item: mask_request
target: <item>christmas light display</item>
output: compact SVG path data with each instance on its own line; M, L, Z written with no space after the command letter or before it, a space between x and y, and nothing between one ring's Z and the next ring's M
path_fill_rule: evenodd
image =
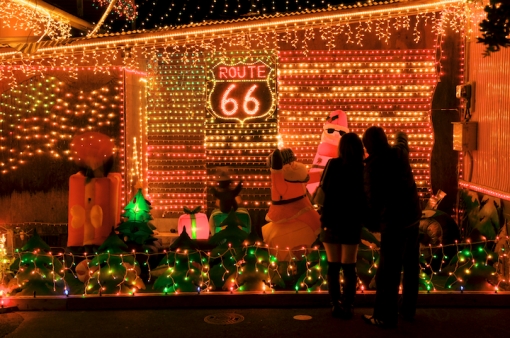
M130 295L134 293L167 293L224 291L229 292L258 291L262 293L275 291L320 292L327 290L327 282L324 278L327 273L327 263L325 251L318 246L291 252L287 256L292 258L281 261L268 253L272 249L259 240L253 233L249 235L232 223L210 243L223 242L211 250L200 250L195 242L184 231L172 249L159 253L126 252L127 247L114 233L96 253L80 255L64 254L52 255L48 248L44 250L36 248L32 251L22 251L16 254L16 259L10 269L16 273L12 281L20 283L11 289L10 295L32 295L34 290L39 295L44 295L89 294L107 294ZM445 245L422 247L421 252L420 290L424 292L445 291L483 291L498 292L503 284L508 286L508 282L502 274L504 270L502 266L508 258L505 248L509 247L509 237L488 241L467 241ZM377 269L378 251L376 247L361 246L358 255L358 293L368 290ZM156 258L156 265L149 267L149 275L144 277L139 266L149 265ZM498 241L504 245L494 247ZM80 261L76 267L75 261Z
M5 233L1 233L0 236L0 292L4 291L3 290L1 283L2 285L4 283L4 279L7 275L8 268L11 262L7 254L6 245L6 237Z
M224 64L223 62L213 65L210 71L211 75L209 79L212 83L212 88L209 89L208 98L208 109L216 118L241 123L255 119L259 119L274 112L275 104L275 86L273 70L271 67L261 61L246 64L240 62L233 65Z
M2 28L10 28L18 31L22 31L26 34L30 33L39 40L46 36L53 40L61 40L71 37L71 27L68 20L54 12L51 12L35 3L25 0L0 0L0 18ZM15 41L18 43L23 41Z
M142 107L135 118L147 122L141 138L133 138L132 156L120 164L121 170L129 160L130 179L146 181L147 195L157 216L179 216L184 206L212 210L214 199L207 197L207 189L213 182L212 176L217 167L228 167L234 174L233 180L244 180L242 208L265 212L270 203L270 178L265 159L273 149L283 146L293 148L301 162L311 166L326 116L339 107L347 113L350 130L360 134L370 125L379 124L391 135L398 129L409 134L412 166L422 199L430 195L430 158L433 142L430 114L433 93L441 75L441 38L449 31L460 31L470 14L463 3L445 0L428 3L370 6L324 10L296 15L277 15L268 19L242 20L234 25L217 22L151 32L110 35L76 41L67 46L43 47L29 60L20 52L4 51L0 52L0 79L10 87L0 98L2 126L1 150L6 160L0 162L4 174L12 173L36 154L71 159L64 146L77 131L116 128L119 150L124 150L124 103L122 78L94 91L75 92L47 73L62 71L74 79L83 72L96 75L125 72L143 75L147 92L147 107ZM214 251L188 250L182 247L162 253L130 253L123 250L102 248L100 253L72 257L83 259L80 272L86 264L85 293L131 293L143 289L135 258L160 258L161 278L155 292L177 292L215 290L237 291L250 290L261 291L284 288L278 278L298 291L326 290L323 251L315 247L290 252L285 262L270 254L274 249L252 239L246 245L246 232L224 229L217 234L225 237L231 230L239 240L222 242ZM494 254L490 249L495 242L491 240L425 248L422 253L423 287L432 290L437 287L437 279L447 273L446 289L468 288L469 276L498 274L493 264L507 256L504 250ZM362 288L366 288L377 267L377 247L360 246L363 258ZM418 48L399 48L387 45L398 31L411 31ZM372 38L387 47L371 51L363 46ZM79 116L88 122L77 127L68 121ZM320 50L312 49L314 39L322 43ZM496 279L491 289L497 290L502 279ZM455 249L455 255L443 253L444 248ZM34 257L52 257L46 253L37 252ZM55 275L52 282L61 283Z
M280 133L285 146L292 148L303 163L311 165L321 136L324 120L332 110L341 109L346 112L350 131L361 135L367 127L377 124L384 128L389 136L401 129L409 135L411 163L421 197L428 197L430 193L430 157L433 141L429 115L432 96L439 77L434 49L417 50L341 51L311 51L307 56L301 51L281 51L279 57L280 64L279 79L279 100Z
M203 85L205 77L204 64L182 64L181 59L182 55L166 56L164 51L161 56L166 58L157 64L158 70L156 74L149 79L148 86L147 131L147 158L148 166L146 174L148 186L147 198L151 200L155 216L179 216L184 206L206 208L206 176L204 146L204 134L203 127L204 123L205 89Z
M308 54L310 41L318 36L331 49L337 45L340 38L345 39L350 43L362 46L364 38L373 32L376 38L387 44L392 36L393 29L413 30L415 43L421 40L421 26L427 26L433 34L441 36L450 30L461 32L464 23L470 20L473 13L468 5L455 0L445 0L428 3L401 5L375 3L365 9L363 5L344 6L319 10L315 13L301 13L290 15L276 15L276 20L262 19L259 23L252 20L242 20L233 27L229 25L209 26L202 24L193 24L178 30L166 29L147 35L121 33L96 39L81 41L64 46L42 47L33 58L39 64L45 66L59 66L74 69L78 57L81 62L93 65L95 71L108 72L105 67L121 63L128 69L139 69L137 58L143 55L149 62L154 64L180 53L182 64L200 62L201 56L206 51L226 53L227 49L236 48L247 52L258 49L271 50L279 50L282 43L290 43L293 48L299 48ZM5 51L0 53L0 66L20 66L25 72L27 67L20 52ZM0 79L9 78L16 81L10 74L10 67L7 74L0 73ZM306 34L298 34L299 30Z
M59 75L42 77L34 76L0 94L1 119L3 123L0 132L0 152L4 153L0 165L3 174L7 174L25 164L30 164L30 159L36 156L48 156L54 159L73 160L73 155L70 149L70 142L75 134L87 131L112 131L118 134L123 128L123 104L122 81L114 81L89 91L76 88L71 81L59 80L59 77L68 78L68 75L60 74Z
M239 206L251 213L266 209L269 204L269 173L266 166L266 158L270 151L276 147L277 123L275 112L276 95L274 90L275 86L275 55L270 51L263 51L259 50L250 52L236 51L229 52L225 55L221 54L212 55L206 62L211 68L209 80L210 82L207 106L208 110L205 122L205 139L206 163L208 175L208 186L216 185L213 178L217 168L227 167L234 175L230 178L234 181L243 180L242 201ZM208 199L209 210L214 210L214 199ZM239 91L233 93L233 84ZM237 109L234 114L233 111L237 104Z
M93 0L101 6L106 6L112 3L115 11L119 16L125 18L125 20L134 20L137 15L137 7L134 0Z

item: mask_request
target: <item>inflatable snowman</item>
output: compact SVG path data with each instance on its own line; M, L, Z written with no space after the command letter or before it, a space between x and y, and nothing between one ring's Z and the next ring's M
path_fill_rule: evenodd
M346 113L341 110L337 110L330 113L323 127L323 131L321 137L321 142L318 147L312 166L309 171L310 178L306 187L311 197L319 185L322 173L329 159L338 157L338 148L341 136L344 134L349 132Z
M270 247L270 251L280 260L285 260L300 256L302 247L309 248L316 238L320 230L320 217L307 197L305 184L308 180L307 168L303 163L297 162L294 154L290 148L280 150L276 149L269 157L271 172L271 196L272 202L265 219L269 222L261 228L264 240Z

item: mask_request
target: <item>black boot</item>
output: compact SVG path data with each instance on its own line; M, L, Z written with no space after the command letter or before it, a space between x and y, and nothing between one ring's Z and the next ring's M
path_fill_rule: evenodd
M353 317L354 300L356 293L357 282L356 263L350 264L342 264L343 276L344 283L343 284L343 299L342 303L343 317L349 319Z
M328 287L328 291L330 296L332 308L332 315L335 317L342 317L342 309L340 301L340 289L339 274L341 266L341 263L335 262L328 262L328 270L327 275Z

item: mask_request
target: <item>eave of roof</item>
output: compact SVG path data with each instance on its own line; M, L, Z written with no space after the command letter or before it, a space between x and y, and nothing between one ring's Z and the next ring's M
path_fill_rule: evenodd
M195 37L200 40L212 37L219 37L223 34L229 34L247 30L252 32L264 29L266 33L269 28L282 31L289 26L295 27L300 26L306 27L319 26L324 22L341 19L345 23L373 20L390 16L409 15L414 15L419 13L440 11L445 6L464 3L464 0L391 0L346 6L344 5L336 6L323 9L310 10L281 14L251 17L222 21L210 21L171 27L166 27L150 30L139 30L120 33L100 34L87 37L70 39L65 41L65 46L48 48L48 51L59 50L68 50L91 47L132 46L146 43L150 40L151 44L182 40L191 41ZM1 53L0 56L18 53L10 51ZM46 48L41 48L39 52L44 52Z
M84 31L92 30L94 27L94 25L80 18L66 12L60 9L55 6L45 2L41 0L13 0L26 6L30 6L35 9L40 8L45 10L54 15L65 19L69 21L70 26L79 30Z

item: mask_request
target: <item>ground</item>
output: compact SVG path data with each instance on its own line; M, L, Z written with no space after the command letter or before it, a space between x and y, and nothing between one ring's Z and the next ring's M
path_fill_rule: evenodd
M317 308L225 309L204 308L198 309L134 310L110 311L43 311L17 312L0 314L0 337L11 338L44 338L67 337L77 338L128 337L174 337L178 338L197 337L247 338L274 337L363 337L464 337L489 337L499 338L507 336L510 331L510 321L504 320L510 316L510 308L419 308L415 322L411 323L401 321L397 329L387 330L369 326L361 320L361 314L370 313L371 308L357 308L355 318L349 321L332 318L328 307ZM206 323L203 319L210 315L223 313L237 314L245 318L234 324L218 325ZM310 320L297 320L293 318L298 315L312 316Z

